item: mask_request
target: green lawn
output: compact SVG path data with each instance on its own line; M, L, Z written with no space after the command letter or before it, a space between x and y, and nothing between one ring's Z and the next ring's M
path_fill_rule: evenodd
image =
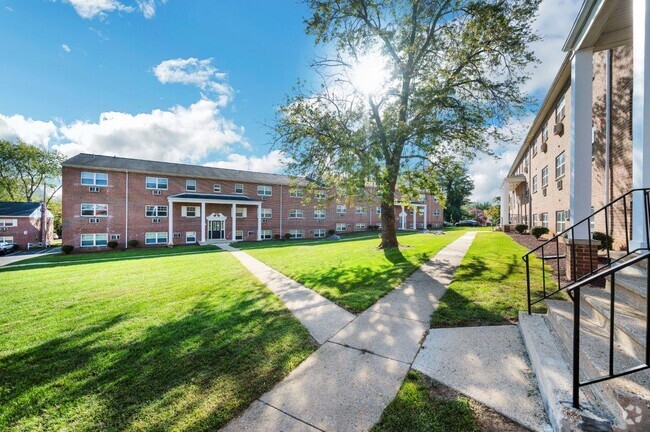
M39 257L45 261L58 260L59 264L35 268L12 268L0 273L0 430L216 430L280 380L315 349L308 332L294 319L277 298L260 284L229 254L213 248L175 248L137 251L149 255L146 259L133 258L136 251L105 254ZM91 263L83 260L114 257L115 261ZM170 252L189 252L171 257Z
M516 321L519 310L527 310L526 266L521 257L529 251L504 233L494 232L478 234L456 273L453 281L444 295L432 317L432 327L448 327L501 324ZM531 272L533 287L542 287L540 272ZM538 303L533 310L542 313L546 311L543 303ZM541 261L532 256L531 266L541 266ZM553 281L547 280L547 286L552 289L556 286Z
M257 243L243 243L237 246L279 271L353 312L360 312L366 309L408 277L411 273L445 246L465 233L467 229L451 229L444 235L438 235L415 233L402 233L398 235L401 248L382 250L377 248L380 242L377 233L354 238L343 237L341 241L324 240L314 241L280 241Z

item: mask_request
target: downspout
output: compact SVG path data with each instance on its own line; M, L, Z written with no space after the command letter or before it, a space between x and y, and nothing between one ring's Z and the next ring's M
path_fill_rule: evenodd
M611 104L612 82L612 49L608 49L606 53L606 109L605 150L605 171L604 206L610 203L610 169L611 147L611 137L612 133L611 126Z
M533 198L532 187L532 147L529 143L528 155L529 161L528 166L529 170L528 175L528 182L527 186L528 192L529 209L528 214L528 226L532 229L533 220L532 207L532 196Z
M129 173L127 169L126 172L126 176L125 199L125 249L129 248L128 247L128 232L129 212L129 202L128 198L129 190Z
M283 185L280 185L280 219L279 228L280 232L279 234L281 240L283 237L282 227L283 225Z

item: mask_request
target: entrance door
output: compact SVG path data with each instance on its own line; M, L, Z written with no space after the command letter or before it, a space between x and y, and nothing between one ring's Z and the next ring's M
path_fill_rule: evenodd
M208 238L212 240L213 239L221 239L225 238L225 234L224 230L225 226L223 221L208 221Z

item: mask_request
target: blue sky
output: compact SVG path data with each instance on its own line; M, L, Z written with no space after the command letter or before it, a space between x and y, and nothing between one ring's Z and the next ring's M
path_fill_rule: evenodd
M83 151L87 152L275 172L282 169L282 154L271 149L264 122L272 122L275 108L299 78L310 80L309 60L316 54L312 39L305 34L303 19L309 12L302 2L277 0L0 0L0 107L0 138L19 139L33 144L48 146L70 155ZM535 26L545 39L534 47L542 62L527 88L534 96L543 97L563 57L561 46L581 3L577 0L543 0ZM474 198L484 200L497 195L498 186L516 153L516 147L498 149L502 159L481 158L470 166L477 187ZM514 121L525 131L528 117Z

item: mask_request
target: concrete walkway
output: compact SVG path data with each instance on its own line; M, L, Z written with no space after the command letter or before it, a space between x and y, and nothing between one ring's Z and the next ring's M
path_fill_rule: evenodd
M357 317L353 316L341 330L326 338L320 348L271 390L265 394L240 416L229 423L223 431L367 431L378 421L384 409L395 396L418 351L423 337L429 328L430 316L477 233L470 232L447 246L397 288ZM225 249L233 252L237 258L270 288L280 296L288 296L287 307L306 325L319 341L350 317L328 305L322 313L318 308L319 294L305 301L306 309L293 306L290 301L309 295L301 290L312 291L283 276L248 255L233 248ZM335 324L327 324L327 319L308 319L313 315L324 315L332 314ZM315 310L301 317L300 312ZM296 293L295 297L287 294Z
M0 267L17 262L44 255L57 254L61 252L61 247L54 247L45 250L27 251L14 253L14 254L4 256L0 256Z

